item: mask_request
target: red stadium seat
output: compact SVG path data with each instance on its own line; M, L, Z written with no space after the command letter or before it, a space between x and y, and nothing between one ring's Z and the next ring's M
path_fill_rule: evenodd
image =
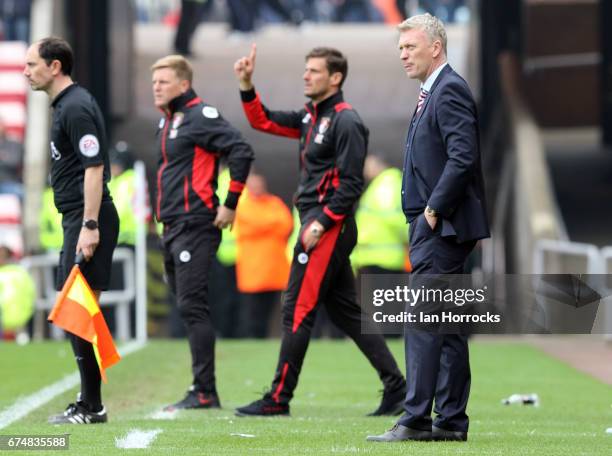
M0 194L0 245L5 245L9 247L17 257L22 257L24 248L21 225L22 221L22 217L21 204L19 199L16 195L8 194Z
M5 123L8 135L20 141L23 141L25 132L26 119L27 83L22 73L24 65L27 48L26 43L20 42L0 42L0 117Z

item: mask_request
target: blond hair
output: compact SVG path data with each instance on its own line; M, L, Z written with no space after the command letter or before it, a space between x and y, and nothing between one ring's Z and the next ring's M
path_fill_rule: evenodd
M440 40L445 54L447 54L447 34L443 22L436 17L428 13L417 15L408 18L397 26L398 30L401 32L413 29L419 29L424 31L428 36L431 42L436 40Z
M184 57L180 55L168 55L157 60L151 67L152 72L159 69L166 68L172 69L180 80L187 80L191 85L193 78L193 68L189 61Z

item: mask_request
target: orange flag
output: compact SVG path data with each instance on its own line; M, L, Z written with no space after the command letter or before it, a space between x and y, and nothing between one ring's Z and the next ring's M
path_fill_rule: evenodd
M105 369L117 363L120 358L96 298L85 278L82 274L78 265L75 265L65 283L48 318L57 326L92 343L102 380L106 383Z

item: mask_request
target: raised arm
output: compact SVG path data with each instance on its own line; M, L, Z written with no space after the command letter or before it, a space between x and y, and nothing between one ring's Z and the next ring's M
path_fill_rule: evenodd
M246 116L251 126L257 130L276 135L298 139L300 136L300 126L304 113L300 111L271 111L264 106L255 90L252 79L255 68L256 54L256 44L253 44L249 55L241 58L236 61L234 65L234 71L238 80L243 108Z

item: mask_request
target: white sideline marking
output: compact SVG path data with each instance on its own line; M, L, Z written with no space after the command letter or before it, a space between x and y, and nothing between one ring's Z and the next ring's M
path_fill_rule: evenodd
M150 417L148 418L155 420L173 420L177 418L179 411L178 409L174 409L169 411L161 410L154 412L148 416Z
M24 417L34 410L47 403L59 395L72 388L78 385L80 381L80 377L77 371L52 384L47 386L28 396L19 398L16 402L0 412L0 429L4 428ZM131 342L118 349L122 357L128 356L130 354L143 348L145 344L138 342Z
M80 382L80 378L78 372L66 376L59 381L41 389L38 391L26 397L23 397L0 413L0 430L25 416L37 408L45 404L57 396L74 387Z
M145 431L138 429L132 429L122 438L115 438L115 444L117 448L126 449L146 449L156 438L162 431L161 429L157 429Z

